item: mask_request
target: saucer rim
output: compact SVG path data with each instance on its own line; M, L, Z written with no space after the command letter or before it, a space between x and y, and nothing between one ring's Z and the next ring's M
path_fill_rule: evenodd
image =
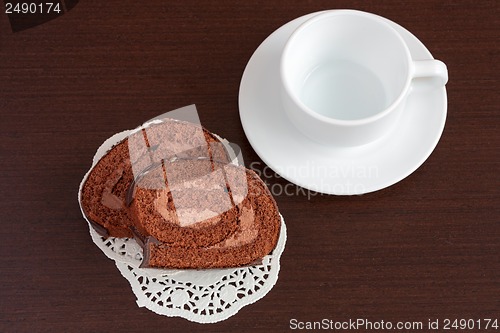
M355 189L346 191L325 190L317 185L318 181L314 182L307 182L303 181L303 177L293 177L279 170L275 163L270 162L267 156L270 154L263 154L256 144L253 137L252 130L248 128L250 121L245 121L245 112L246 106L242 106L242 97L245 93L245 81L250 74L248 74L250 65L260 53L263 53L265 47L269 47L269 40L281 33L281 29L290 28L295 24L295 29L308 19L319 14L331 11L341 11L339 10L327 10L307 14L292 20L284 24L273 32L260 43L248 61L242 76L240 83L238 102L240 119L245 134L251 146L264 163L281 177L292 183L309 190L330 195L357 195L364 194L380 190L396 184L410 175L414 172L427 160L434 150L438 143L444 130L447 114L447 95L445 86L439 89L440 93L438 98L440 99L442 105L434 107L440 111L439 124L432 134L433 140L425 145L428 146L421 151L416 161L393 177L388 180L375 182L359 190ZM410 52L415 51L415 48L419 48L418 52L425 53L425 57L418 60L429 59L434 59L430 52L421 41L408 30L396 23L388 19L378 15L372 14L381 18L386 21L396 30L400 33L407 44L411 39L413 46L408 45ZM288 127L293 126L292 132L301 133L291 123L287 123ZM395 135L394 133L388 133L384 138L391 137ZM340 159L330 158L329 162L339 161ZM304 137L311 144L317 144L308 138ZM286 112L281 108L279 112ZM289 34L293 33L293 29ZM298 151L296 155L300 155Z

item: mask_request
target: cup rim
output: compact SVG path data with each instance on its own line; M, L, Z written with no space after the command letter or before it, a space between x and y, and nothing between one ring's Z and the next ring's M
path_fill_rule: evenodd
M281 53L280 62L280 76L282 85L286 93L300 109L312 117L320 121L334 125L351 126L357 126L374 122L384 117L393 111L399 105L406 95L409 89L412 78L411 74L412 68L412 60L410 52L406 43L400 34L382 17L378 15L362 11L349 9L342 9L340 10L329 10L320 13L307 20L296 28L289 37L286 42ZM383 25L391 31L400 42L405 52L408 63L408 70L404 86L398 96L393 100L391 104L384 109L371 116L358 119L346 120L348 119L338 119L319 114L306 105L294 94L286 77L285 66L285 58L291 46L291 42L306 28L310 25L318 21L334 16L344 16L346 15L353 15L367 18Z

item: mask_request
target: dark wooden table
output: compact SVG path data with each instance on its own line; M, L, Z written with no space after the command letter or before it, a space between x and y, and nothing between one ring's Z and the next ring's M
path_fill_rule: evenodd
M281 1L200 3L193 1L82 1L61 17L33 28L13 33L7 15L0 13L0 219L0 332L227 332L288 331L292 317L301 321L367 319L374 321L413 321L500 318L500 226L499 57L499 14L497 1ZM160 316L137 305L127 281L91 241L77 202L77 188L98 146L110 135L136 126L158 114L196 102L203 126L240 145L247 163L260 160L247 141L239 119L237 99L240 80L247 61L261 42L278 27L302 14L330 8L353 8L379 14L401 24L422 40L436 58L443 60L449 67L447 123L442 138L432 155L415 173L394 186L368 195L348 197L326 196L279 196L275 197L288 225L288 239L278 283L266 297L219 324L201 325L183 319ZM287 184L279 178L267 178L270 183Z

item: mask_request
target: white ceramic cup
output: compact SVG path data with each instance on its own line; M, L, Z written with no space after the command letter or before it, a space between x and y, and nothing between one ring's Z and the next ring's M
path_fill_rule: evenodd
M356 146L366 144L378 139L391 130L404 110L406 99L410 92L413 78L428 77L429 86L433 89L439 88L446 84L448 77L446 65L438 60L413 60L407 45L401 36L385 19L373 14L352 10L336 10L321 13L306 21L293 32L286 43L282 53L280 66L281 90L283 104L289 119L300 131L313 140L327 145L342 146Z

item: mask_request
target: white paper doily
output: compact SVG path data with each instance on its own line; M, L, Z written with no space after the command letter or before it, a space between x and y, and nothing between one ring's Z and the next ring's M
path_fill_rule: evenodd
M200 323L212 323L224 320L237 313L242 307L255 302L263 297L270 291L277 281L280 267L280 258L286 244L286 227L282 217L280 236L276 247L271 254L264 257L261 264L237 268L223 269L191 270L176 270L175 274L152 277L149 272L153 269L142 269L123 262L116 261L116 265L124 277L128 280L137 299L138 307L145 307L156 313L172 317L176 316Z
M255 302L263 297L270 291L277 281L280 267L280 258L286 243L286 227L283 218L280 214L281 220L280 235L276 246L272 253L264 257L261 264L256 265L224 269L186 270L170 269L140 268L143 256L143 250L137 242L131 238L102 237L94 229L88 220L90 234L93 241L107 257L113 260L121 273L129 282L136 297L138 306L147 308L155 313L172 317L176 316L200 323L212 323L224 320L237 313L242 307ZM105 141L98 149L93 159L92 167L84 177L80 185L78 196L79 204L81 200L81 191L84 183L94 166L110 149L136 130L128 130L116 134ZM237 165L239 161L229 145L228 141L216 136L234 156L233 163ZM81 205L82 215L86 218Z

